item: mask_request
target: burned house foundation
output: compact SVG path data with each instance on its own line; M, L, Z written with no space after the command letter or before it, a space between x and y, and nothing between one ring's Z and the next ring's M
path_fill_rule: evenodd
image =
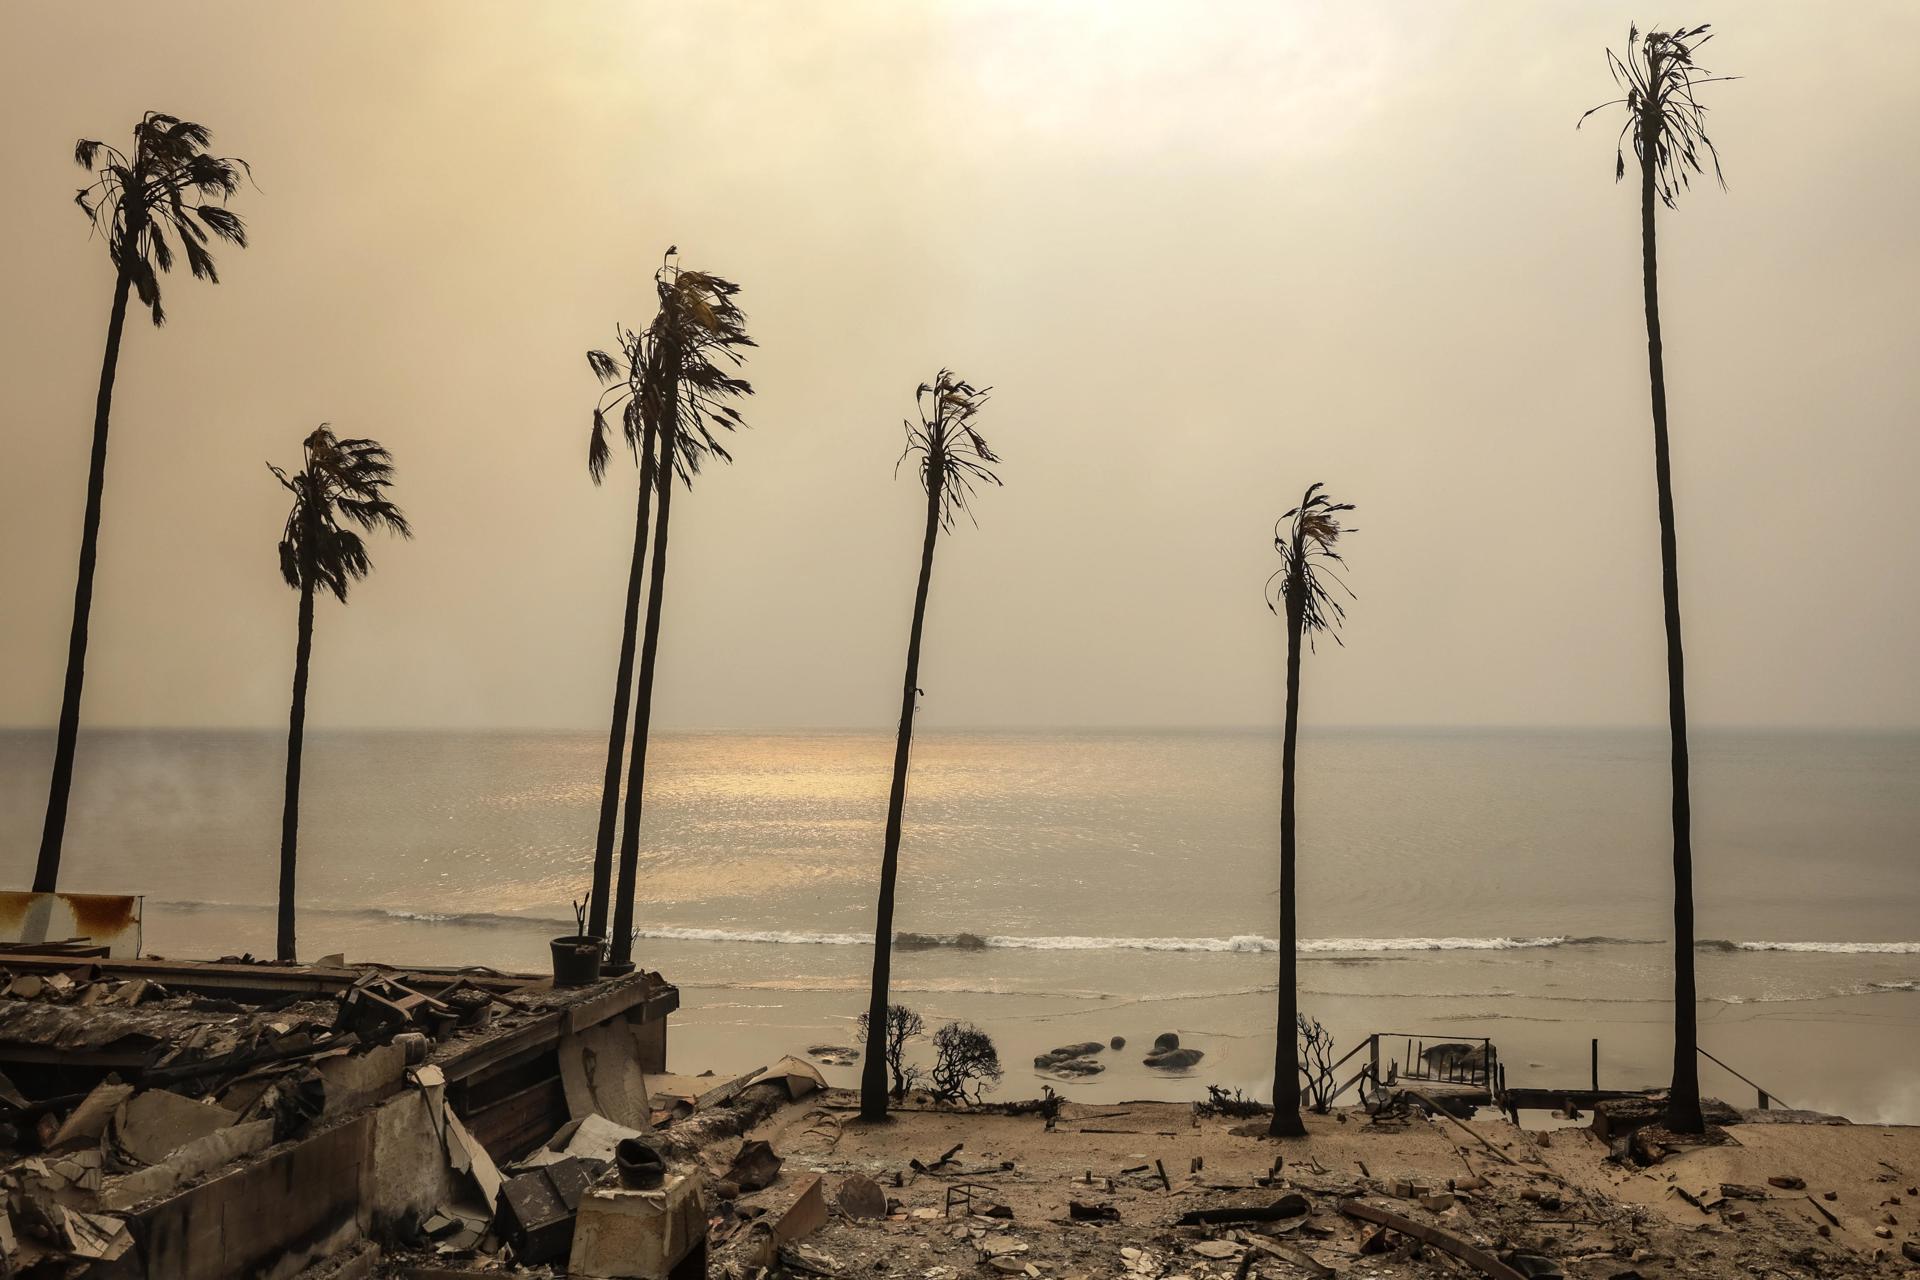
M665 1073L668 1017L678 1006L678 989L645 970L577 988L489 970L115 959L9 950L0 959L0 1274L199 1280L242 1275L288 1277L350 1257L374 1241L449 1255L546 1263L571 1274L684 1276L705 1264L699 1171L674 1171L653 1188L625 1186L614 1154L623 1140L658 1149L654 1129L686 1104L650 1104L646 1077ZM607 1238L643 1262L575 1257L577 1238L588 1251Z

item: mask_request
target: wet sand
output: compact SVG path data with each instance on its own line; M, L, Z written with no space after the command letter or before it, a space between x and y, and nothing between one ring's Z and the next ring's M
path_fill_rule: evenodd
M1061 1002L1041 995L942 995L914 1001L931 1026L950 1019L973 1020L994 1036L1006 1075L994 1098L1033 1097L1048 1083L1075 1100L1106 1102L1129 1098L1201 1101L1209 1084L1243 1089L1250 1098L1271 1096L1273 995L1265 992L1170 1001ZM1860 1122L1920 1123L1920 1067L1888 1046L1916 1037L1914 993L1892 992L1813 1001L1712 1007L1703 1013L1700 1042L1718 1057L1772 1092L1777 1104L1838 1114ZM1603 1088L1661 1087L1671 1076L1671 1033L1665 1008L1595 1003L1588 1018L1573 1017L1564 1003L1536 1011L1524 1000L1506 1000L1496 1017L1470 1006L1452 1011L1430 997L1351 997L1327 1012L1339 1054L1372 1031L1425 1033L1428 1039L1488 1036L1498 1045L1510 1086L1585 1088L1591 1081L1591 1039L1601 1041L1600 1083ZM682 1009L673 1016L670 1060L741 1072L818 1043L850 1044L862 1000L844 993L743 991L682 986ZM1034 1070L1033 1059L1055 1046L1108 1039L1124 1035L1128 1047L1099 1054L1102 1074L1063 1082ZM1156 1035L1169 1030L1207 1055L1191 1072L1149 1070L1140 1062ZM1757 1105L1755 1090L1703 1059L1702 1090L1741 1108ZM827 1067L830 1084L856 1085L859 1067ZM1404 1057L1404 1047L1383 1047L1384 1057Z

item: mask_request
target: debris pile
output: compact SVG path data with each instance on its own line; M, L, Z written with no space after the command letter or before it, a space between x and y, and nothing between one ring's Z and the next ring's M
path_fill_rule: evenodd
M369 1230L387 1244L500 1266L509 1260L567 1262L577 1223L606 1185L617 1187L615 1235L627 1243L646 1208L625 1192L681 1203L678 1239L704 1238L700 1176L674 1164L646 1106L641 1026L677 1004L677 992L649 973L587 989L554 991L544 981L475 972L404 971L374 966L293 968L236 962L146 967L167 974L165 983L107 961L53 969L9 956L20 972L0 973L0 1275L84 1275L108 1264L114 1276L248 1274L296 1244L314 1258L355 1255ZM708 1080L686 1105L667 1095L662 1115L714 1127L710 1110L739 1102L744 1083ZM556 1106L559 1130L503 1168L489 1151L518 1155L533 1138L516 1135ZM644 1187L626 1188L617 1152L628 1140L655 1145L626 1163L652 1166ZM215 1241L185 1226L198 1219L226 1222ZM513 1101L515 1083L545 1104L537 1110ZM736 1133L770 1107L733 1120ZM597 1114L605 1102L630 1124ZM786 1097L788 1073L773 1082Z
M15 975L0 966L0 999L11 1001L39 1001L88 1007L101 1004L133 1007L149 999L165 998L165 989L141 977L122 981L101 978L96 965L80 965L72 969L43 974L30 971Z
M1349 1277L1578 1278L1896 1276L1920 1242L1899 1240L1901 1204L1881 1204L1858 1216L1846 1240L1810 1200L1813 1177L1782 1171L1693 1204L1677 1195L1663 1205L1655 1187L1684 1188L1688 1153L1670 1152L1668 1167L1625 1170L1606 1161L1607 1145L1585 1129L1560 1130L1549 1148L1507 1123L1464 1125L1414 1108L1403 1126L1372 1126L1357 1111L1310 1118L1310 1139L1276 1144L1238 1130L1233 1119L1182 1104L1130 1103L1101 1108L1065 1104L1054 1127L1014 1108L954 1110L909 1101L885 1127L852 1124L855 1096L831 1089L737 1139L701 1151L712 1195L712 1266L731 1280L882 1275L937 1280L999 1274L1038 1280L1238 1280ZM1818 1205L1845 1205L1849 1193L1828 1188Z

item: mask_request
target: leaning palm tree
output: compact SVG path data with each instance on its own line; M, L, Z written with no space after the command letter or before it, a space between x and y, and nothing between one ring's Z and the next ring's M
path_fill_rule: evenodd
M653 469L658 501L651 547L650 577L631 745L609 951L609 967L617 973L631 968L632 921L652 702L667 563L668 538L674 477L689 488L704 459L732 460L715 433L744 426L740 412L730 401L753 393L750 383L728 372L744 363L744 349L756 345L747 333L745 316L734 301L740 286L716 275L680 268L676 248L670 247L655 280L660 309L637 345L643 371L636 394L643 432L656 435L658 458Z
M1337 630L1345 611L1328 584L1347 593L1335 567L1343 562L1335 546L1342 534L1354 531L1341 525L1340 514L1354 509L1352 504L1334 502L1317 482L1307 489L1299 506L1285 513L1276 526L1274 545L1281 558L1281 566L1267 584L1268 607L1285 618L1287 638L1280 833L1281 851L1278 1011L1273 1112L1268 1133L1276 1137L1306 1137L1301 1111L1297 984L1295 786L1302 640L1312 649L1317 635L1327 633L1339 643Z
M1705 106L1695 97L1699 86L1733 77L1711 77L1695 62L1695 53L1711 38L1707 24L1669 32L1629 33L1625 57L1607 51L1609 70L1626 94L1585 114L1623 105L1626 117L1616 144L1616 182L1625 176L1624 152L1629 139L1640 165L1640 211L1645 324L1647 333L1667 657L1671 752L1675 949L1675 1027L1673 1073L1665 1124L1674 1132L1704 1132L1698 1077L1689 772L1682 637L1662 339L1659 313L1655 200L1671 209L1707 160L1722 183L1718 153L1705 130Z
M604 386L593 413L588 456L588 471L595 485L602 483L612 450L609 414L617 414L626 446L634 455L639 470L638 501L600 811L593 864L588 935L605 940L619 809L621 775L631 700L640 603L644 581L656 463L657 418L643 411L650 347L643 335L616 325L616 354L595 350L587 352L588 365Z
M384 496L393 476L390 454L376 442L368 439L337 439L324 423L304 440L304 466L292 475L269 463L271 471L294 496L278 547L279 562L284 581L299 593L297 641L288 742L279 882L277 956L283 963L295 960L294 900L300 781L316 587L330 590L344 604L351 582L368 574L372 566L362 539L342 519L368 531L380 528L411 538L411 528L401 511Z
M975 483L1001 484L992 467L1000 461L973 423L991 388L976 388L942 368L934 382L917 388L918 420L904 422L907 444L900 461L913 456L926 494L926 511L919 573L909 637L896 750L886 822L875 935L875 949L861 1090L861 1117L869 1121L886 1119L888 1098L886 1042L894 897L916 702L923 626L938 533L951 529L957 513L968 513Z
M116 278L102 368L97 389L90 466L63 695L49 795L33 888L48 893L57 888L77 739L104 482L111 405L129 297L136 295L156 326L165 322L158 276L172 269L176 242L194 276L218 282L208 237L245 247L244 224L225 205L248 168L242 160L212 156L205 151L211 135L205 126L149 111L136 126L130 154L95 140L80 140L73 153L77 164L92 173L93 181L77 193L75 201L104 239Z

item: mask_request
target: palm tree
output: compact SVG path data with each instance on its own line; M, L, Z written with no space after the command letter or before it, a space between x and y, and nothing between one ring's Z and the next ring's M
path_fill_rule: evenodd
M631 969L632 920L651 710L666 571L673 479L677 476L688 489L705 458L732 461L714 432L745 426L739 410L728 401L753 393L750 383L727 372L743 364L744 349L755 345L745 328L745 316L734 301L740 286L716 275L679 268L676 248L670 247L655 280L660 308L641 341L643 373L637 395L644 430L656 433L659 456L654 471L658 497L638 686L609 953L609 968L616 973Z
M1626 94L1585 114L1623 105L1627 114L1616 144L1616 182L1625 175L1624 151L1629 137L1640 165L1642 263L1666 632L1671 750L1675 952L1675 1025L1673 1075L1665 1124L1672 1132L1703 1133L1698 1074L1689 774L1682 637L1662 339L1659 315L1655 201L1672 208L1706 158L1724 187L1716 148L1704 129L1706 108L1695 96L1699 86L1733 77L1710 77L1695 61L1695 52L1711 38L1706 25L1670 32L1630 32L1624 58L1608 50L1609 69Z
M642 335L616 325L617 356L597 350L587 352L588 364L605 388L594 410L588 457L589 474L596 485L602 482L611 451L608 414L617 410L626 446L634 453L639 470L638 505L623 620L623 626L590 893L588 934L605 940L619 805L621 776L633 682L633 672L655 478L657 419L643 412L648 346Z
M138 296L156 326L165 323L158 277L172 268L176 242L194 276L218 282L208 236L243 248L248 241L241 219L224 206L248 168L243 160L211 156L205 149L212 135L204 126L151 111L136 126L130 155L96 140L79 140L73 153L77 164L92 173L93 181L77 193L75 201L104 239L116 277L102 368L97 391L90 466L64 688L49 795L33 888L37 892L53 892L57 888L77 739L104 482L111 405L129 296Z
M1299 506L1285 513L1276 527L1274 544L1283 565L1267 582L1268 606L1285 618L1287 633L1286 699L1282 756L1279 975L1273 1115L1268 1134L1277 1137L1305 1137L1306 1131L1300 1112L1300 1058L1296 1029L1299 1023L1297 986L1295 785L1302 639L1312 649L1317 634L1328 633L1339 643L1337 628L1344 617L1343 607L1327 587L1329 583L1347 591L1333 566L1343 563L1335 546L1342 534L1354 531L1341 525L1339 514L1355 509L1352 504L1333 502L1317 482L1307 489Z
M886 1119L888 1096L886 1040L895 887L916 701L923 626L937 537L942 529L951 530L956 513L970 513L972 490L975 483L1001 484L991 467L1000 461L972 422L989 397L990 388L976 388L942 368L933 384L921 384L916 392L918 420L904 423L907 442L901 461L913 456L926 494L926 512L919 573L908 646L895 759L886 822L875 935L875 950L861 1090L861 1118L873 1121Z
M362 539L342 522L342 517L365 530L383 528L408 538L412 531L402 512L383 496L393 476L390 454L370 439L337 439L324 423L304 439L304 467L292 476L269 463L270 470L295 497L277 549L285 583L299 592L297 643L288 741L278 903L277 957L285 963L295 960L294 903L300 778L316 587L328 589L344 604L352 581L366 576L372 566Z

